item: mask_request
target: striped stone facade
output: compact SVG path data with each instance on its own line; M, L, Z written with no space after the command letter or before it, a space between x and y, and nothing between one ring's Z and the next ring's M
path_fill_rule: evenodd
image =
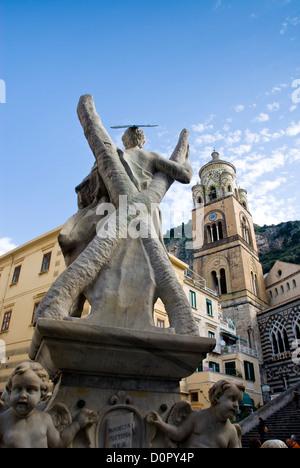
M281 392L300 380L300 295L293 299L263 311L259 313L257 317L261 341L264 365L263 369L267 385L270 386L272 394Z

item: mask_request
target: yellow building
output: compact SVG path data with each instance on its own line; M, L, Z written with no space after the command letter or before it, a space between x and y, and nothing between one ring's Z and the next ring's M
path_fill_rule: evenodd
M28 350L34 330L33 325L33 319L34 313L39 303L53 282L62 272L65 268L65 262L57 238L61 228L59 227L11 251L0 257L0 394L4 389L8 377L17 364L28 359ZM188 265L169 253L170 259L179 281L188 297L198 326L199 335L214 338L217 344L213 353L209 354L195 374L182 382L181 388L183 397L192 400L193 405L199 404L203 407L208 406L206 396L201 399L200 395L207 395L207 388L224 375L236 377L238 371L244 376L244 361L249 360L245 352L246 348L242 349L234 333L233 324L223 317L216 292L208 288L204 280L188 269ZM159 327L168 328L169 322L162 301L158 299L154 308L154 323ZM260 386L258 378L259 374L255 368L256 378L251 398L257 403ZM89 306L86 301L83 314L89 313ZM235 364L226 367L227 361ZM196 402L196 391L199 397ZM252 360L257 361L254 355Z
M4 390L4 385L9 375L18 363L24 360L28 360L27 352L30 344L33 332L32 321L35 309L55 279L65 268L64 260L56 238L61 228L57 228L7 253L0 258L0 338L5 349L0 367L0 391Z
M270 308L272 307L295 298L300 295L300 265L281 261L277 260L265 278L265 282L266 290L268 295Z

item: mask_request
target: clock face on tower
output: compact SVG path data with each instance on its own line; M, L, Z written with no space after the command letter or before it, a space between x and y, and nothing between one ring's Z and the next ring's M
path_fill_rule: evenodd
M216 213L211 213L209 217L209 219L210 221L214 221L217 217Z

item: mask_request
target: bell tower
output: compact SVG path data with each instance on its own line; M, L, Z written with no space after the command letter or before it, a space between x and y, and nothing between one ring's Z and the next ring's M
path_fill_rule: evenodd
M215 151L211 154L212 159L199 170L200 182L192 188L194 209L192 213L194 236L194 272L204 278L208 288L217 291L224 315L230 317L235 323L238 336L248 342L248 346L255 349L258 347L259 339L256 317L258 312L268 307L268 303L265 288L263 274L257 251L257 247L252 217L249 211L246 191L238 186L236 176L236 170L233 164L219 158L219 154Z

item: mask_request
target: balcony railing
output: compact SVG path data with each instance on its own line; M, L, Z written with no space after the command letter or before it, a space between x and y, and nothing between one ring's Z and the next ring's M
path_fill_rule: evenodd
M199 288L203 289L213 295L217 297L218 295L216 291L211 289L206 286L206 280L200 276L190 269L189 268L184 271L184 279L189 281L194 285Z
M245 354L256 357L258 357L258 351L256 350L240 344L241 343L237 343L237 344L230 345L226 345L223 347L222 348L222 354L245 353L243 354Z

